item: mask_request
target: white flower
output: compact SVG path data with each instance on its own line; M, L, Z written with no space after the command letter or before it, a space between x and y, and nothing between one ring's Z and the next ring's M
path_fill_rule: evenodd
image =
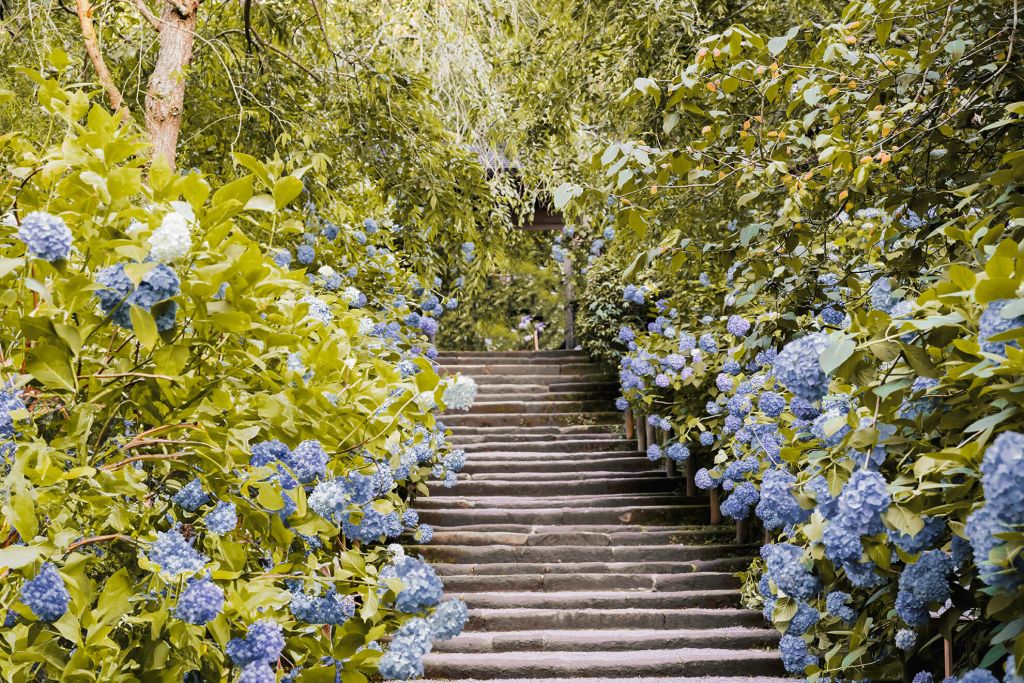
M387 550L388 554L394 558L400 558L405 556L404 548L400 544L396 543L392 543L387 546Z
M186 218L178 212L169 212L164 218L161 224L152 234L148 240L151 247L150 256L159 261L170 262L182 259L188 254L192 245L190 232Z
M135 236L146 230L148 226L138 220L133 218L125 232L130 236Z
M375 326L374 319L364 316L359 319L358 328L359 334L365 336L371 334Z
M464 375L459 375L449 386L444 392L442 399L447 408L455 410L468 410L472 405L475 400L477 392L477 385L473 379Z
M1 216L0 217L0 225L7 227L17 227L17 221L15 215L13 211L9 211Z

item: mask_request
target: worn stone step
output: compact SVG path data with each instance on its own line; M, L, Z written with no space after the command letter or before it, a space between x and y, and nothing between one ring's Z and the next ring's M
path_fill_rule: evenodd
M637 562L502 562L492 562L475 564L465 563L431 563L440 576L503 576L523 574L563 575L572 574L606 573L629 574L682 574L698 572L733 572L746 570L753 556L749 555L702 560L655 562L651 561Z
M540 481L502 480L479 481L471 479L459 481L456 487L449 489L443 488L441 482L429 482L428 486L435 495L442 495L442 491L456 492L469 496L494 495L541 495L558 492L568 495L614 493L667 492L680 490L681 481L663 476L646 477L623 479L618 477L597 479Z
M516 609L482 609L470 609L468 631L500 631L538 629L577 629L688 628L763 627L764 621L760 611L728 608L705 609L701 608L664 609L660 608L608 609L589 609L577 610L530 608Z
M483 436L500 440L515 440L511 437L522 435L531 436L559 437L572 435L572 438L580 438L585 434L593 434L599 437L605 437L609 435L621 435L624 431L620 425L604 425L584 424L563 426L555 425L519 426L459 426L457 432L452 434L453 437ZM507 438L498 439L499 435Z
M496 632L468 632L449 641L434 642L434 652L498 652L553 651L593 652L710 647L721 649L766 648L775 646L780 638L777 631L764 628L733 628L712 629L636 629L610 633L605 630L543 630Z
M590 393L601 396L614 397L620 394L619 383L607 377L602 377L592 380L587 378L575 379L558 376L551 376L535 383L531 383L521 376L510 380L508 384L503 384L490 378L478 383L478 395L489 395L511 393L521 393L541 397L549 394L569 392Z
M422 499L416 504L419 511L434 510L512 509L582 508L642 506L702 505L706 503L706 499L695 497L687 497L676 494L642 493L628 493L624 494L597 494L542 496L482 496L478 497L441 495Z
M474 592L513 591L559 591L616 590L629 592L642 590L651 591L721 590L740 588L740 582L735 574L727 572L696 572L683 574L652 574L598 573L537 574L447 576L444 580L445 589L454 594Z
M601 366L587 362L563 362L548 364L527 363L523 364L496 362L492 364L482 362L474 364L460 364L456 366L444 366L451 372L457 372L471 377L478 382L480 378L491 376L505 377L514 376L524 376L538 378L544 378L554 376L606 376L606 371Z
M635 545L611 546L520 546L502 545L482 546L431 545L413 547L414 552L422 553L430 562L475 564L492 563L555 563L568 558L577 563L596 562L687 562L697 560L708 560L740 555L750 556L752 549L748 546L708 545L700 546L668 545L643 546Z
M740 582L736 575L728 572L697 572L682 574L571 573L565 574L522 574L477 576L473 575L447 576L444 581L445 588L452 593L507 591L556 591L617 590L629 593L633 591L667 591L739 589Z
M604 399L591 399L579 401L561 401L544 399L530 400L489 400L490 397L478 397L470 409L468 414L517 414L587 412L597 412L611 408L612 404Z
M456 350L438 350L438 361L454 358L504 358L519 359L562 358L588 358L588 354L584 351L579 349L558 349L554 350L528 351L478 351Z
M490 461L506 461L512 463L535 461L539 462L563 460L585 463L594 463L609 459L629 458L657 466L657 462L651 463L644 453L637 451L635 442L604 440L594 442L597 448L590 450L565 451L521 449L515 444L501 446L507 450L502 450L496 445L485 451L486 444L481 447L466 449L467 462Z
M762 676L727 676L699 677L634 676L618 678L612 677L596 678L592 677L552 678L539 677L518 679L502 678L488 678L486 683L564 683L568 680L572 683L796 683L805 679ZM417 679L417 683L484 683L479 679Z
M620 412L602 412L580 413L575 412L563 413L499 413L495 414L481 413L446 413L441 420L449 427L456 428L463 426L524 426L547 425L605 425L621 423L623 418Z
M600 463L595 463L594 467L599 469L586 469L584 465L575 470L560 468L550 472L543 472L523 471L518 468L505 464L492 469L497 471L486 471L464 472L459 474L458 480L489 481L497 480L512 481L528 481L539 482L569 480L591 480L596 479L619 478L626 480L632 478L667 477L664 470L648 469L626 470L628 469L610 470L600 469Z
M584 384L589 385L598 384L607 385L615 382L615 378L599 372L594 372L567 374L566 373L530 374L524 372L508 374L469 374L479 387L483 387L487 385L538 385L545 387L547 391L560 391L577 390L569 387Z
M454 446L462 448L468 453L503 453L516 454L539 453L545 454L566 452L573 453L582 453L598 451L627 451L636 452L636 441L612 435L595 434L597 435L584 435L590 438L565 438L553 439L549 436L531 438L527 435L518 440L501 440L483 437L479 441L475 439L469 441L452 439L448 441Z
M705 676L745 675L753 671L766 674L783 674L781 661L777 653L753 649L741 650L714 648L683 648L663 650L635 650L627 652L607 651L554 651L519 653L440 653L427 655L424 659L425 675L449 678L486 678L499 677L517 679L538 677L619 676L647 676L656 675Z
M538 473L651 472L664 471L664 465L638 456L621 452L608 457L582 457L569 458L552 455L548 459L504 457L500 454L475 454L476 457L467 458L463 471L468 474L485 473L531 474Z
M704 521L708 516L708 507L704 505L668 505L660 506L591 507L567 508L510 509L504 508L460 510L424 510L420 515L421 520L431 525L442 526L459 524L492 522L501 523L565 524L593 523L610 524L617 521L626 524L668 524Z
M446 527L446 531L491 532L529 534L573 533L596 534L631 533L641 534L652 533L675 533L696 532L708 529L724 531L735 530L732 524L713 527L701 524L661 526L649 525L601 524L550 525L538 524L500 524L475 524Z
M648 607L664 609L732 607L740 602L740 593L735 589L683 591L622 591L596 590L529 592L476 592L450 593L464 600L470 608L489 608L493 609L512 608L583 609L631 609Z
M478 546L503 545L544 546L548 545L569 546L655 545L662 544L693 545L711 542L727 542L735 530L731 527L710 527L687 530L600 532L573 530L569 527L554 526L545 531L536 531L528 533L490 530L482 531L435 531L432 543L440 545L474 545Z
M584 354L576 355L524 357L465 356L461 355L439 356L437 360L438 366L445 370L452 371L461 371L461 368L468 366L472 367L481 365L492 366L519 365L538 366L536 365L590 364L589 360Z
M516 401L586 401L590 400L601 401L605 407L618 396L618 391L609 388L602 391L582 390L554 390L549 386L540 391L535 391L518 387L513 391L482 391L478 388L477 401L491 401L495 400Z

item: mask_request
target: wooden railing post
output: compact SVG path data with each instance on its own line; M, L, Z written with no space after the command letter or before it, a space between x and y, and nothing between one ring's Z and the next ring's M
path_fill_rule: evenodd
M625 413L625 435L627 439L634 439L634 419L632 409L631 407L627 406Z
M665 455L665 470L668 477L673 478L678 476L677 466L676 462L667 457L667 452ZM671 439L671 431L663 431L661 434L661 443L663 451Z
M686 460L686 495L692 497L697 496L697 489L695 481L696 469L695 455L691 453L691 457Z
M711 489L709 493L710 503L710 524L717 525L722 523L722 515L720 509L719 491L717 487Z
M575 309L572 260L571 255L566 253L563 263L564 293L565 300L564 304L565 326L565 348L568 350L574 349L576 345L575 322Z
M651 445L657 443L656 436L653 426L645 420L644 424L645 440L646 445L645 449Z
M644 415L638 412L635 416L636 427L635 430L638 450L645 453L647 448L646 435L646 429L644 428L645 420Z

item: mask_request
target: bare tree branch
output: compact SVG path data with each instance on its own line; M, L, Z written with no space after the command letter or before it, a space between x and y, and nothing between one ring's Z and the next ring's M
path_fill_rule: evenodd
M87 54L96 72L100 83L106 92L112 109L116 111L121 109L123 102L123 97L103 59L99 49L98 40L91 14L92 9L89 0L76 0L77 11Z
M148 6L144 0L130 0L141 16L159 32L161 29L161 24L159 19L153 11Z

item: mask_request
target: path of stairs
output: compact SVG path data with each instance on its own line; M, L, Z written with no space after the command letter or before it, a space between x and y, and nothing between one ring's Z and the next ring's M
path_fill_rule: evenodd
M432 496L419 502L420 519L436 527L432 544L418 548L434 565L449 592L466 600L471 618L463 636L437 644L425 661L427 679L503 681L572 679L576 683L713 680L741 683L780 681L783 671L776 649L778 634L765 628L759 612L739 608L739 583L733 573L743 568L757 547L734 545L730 527L709 527L707 498L685 498L678 480L647 460L622 433L622 418L613 405L616 385L580 352L442 353L439 361L448 372L459 371L474 378L480 387L477 401L470 413L446 415L444 421L453 431L452 442L467 451L467 466L453 490L432 485Z

